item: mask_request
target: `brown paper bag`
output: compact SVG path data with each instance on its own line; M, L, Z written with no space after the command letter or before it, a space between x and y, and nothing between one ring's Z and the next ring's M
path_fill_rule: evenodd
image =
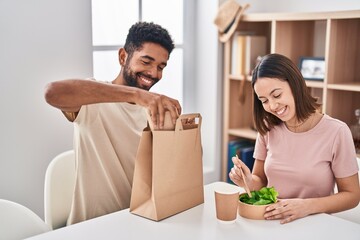
M143 217L158 221L193 207L198 205L204 202L203 181L202 151L200 130L201 124L201 115L197 113L180 115L176 123L174 130L151 130L149 127L144 129L140 142L135 162L135 166L130 207L130 212Z

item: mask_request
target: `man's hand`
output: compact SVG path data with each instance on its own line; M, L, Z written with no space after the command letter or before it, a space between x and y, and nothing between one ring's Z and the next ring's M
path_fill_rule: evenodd
M162 129L164 125L165 113L167 111L169 111L174 125L176 124L176 120L181 113L182 110L178 100L160 94L154 93L139 89L138 95L136 103L147 108L155 127Z

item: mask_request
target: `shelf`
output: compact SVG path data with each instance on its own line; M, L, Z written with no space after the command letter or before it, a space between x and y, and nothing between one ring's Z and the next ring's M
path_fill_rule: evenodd
M230 129L228 130L228 134L233 136L247 138L247 139L256 140L257 136L257 131L253 130L249 128L238 128L234 129Z
M324 86L324 82L322 81L312 81L308 80L307 79L306 84L308 87L319 88L323 88ZM231 80L238 81L242 81L244 80L244 76L230 75L229 74L229 79ZM358 89L359 88L360 90L360 84L341 84L344 85L347 87L354 87L354 89ZM250 82L252 81L252 77L253 76L249 75L247 76L246 76L245 80ZM336 88L334 89L338 89L340 88ZM354 86L349 86L352 85ZM354 90L356 91L358 90Z
M323 88L324 86L324 82L322 81L311 81L307 80L306 83L306 84L308 87L319 88ZM230 75L229 74L229 79L231 80L238 81L242 81L244 80L244 76ZM245 80L250 82L252 81L252 77L251 75L247 75ZM359 86L352 84L353 85L360 88L360 83Z
M244 14L242 21L248 22L271 21L292 21L309 20L313 20L336 19L340 19L359 18L360 10L349 10L351 11L317 12L309 12L297 13L293 12L289 13L256 13Z
M353 83L349 83L333 84L328 84L327 87L328 89L339 90L351 91L360 92L360 83L355 83L351 82Z
M324 82L322 81L312 81L306 80L306 84L308 87L317 88L323 88L324 86Z

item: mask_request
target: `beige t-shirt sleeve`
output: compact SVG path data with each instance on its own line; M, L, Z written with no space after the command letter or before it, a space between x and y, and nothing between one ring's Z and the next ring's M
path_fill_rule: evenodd
M62 112L65 116L70 122L74 122L77 117L79 112L68 112L62 111ZM86 78L86 80L90 80L97 81L95 78ZM109 83L111 82L101 81L105 83Z

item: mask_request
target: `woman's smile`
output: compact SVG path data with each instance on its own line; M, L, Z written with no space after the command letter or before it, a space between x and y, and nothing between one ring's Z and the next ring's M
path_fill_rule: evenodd
M280 119L285 112L286 112L287 108L287 106L286 106L284 107L283 107L279 110L276 111L276 113Z

